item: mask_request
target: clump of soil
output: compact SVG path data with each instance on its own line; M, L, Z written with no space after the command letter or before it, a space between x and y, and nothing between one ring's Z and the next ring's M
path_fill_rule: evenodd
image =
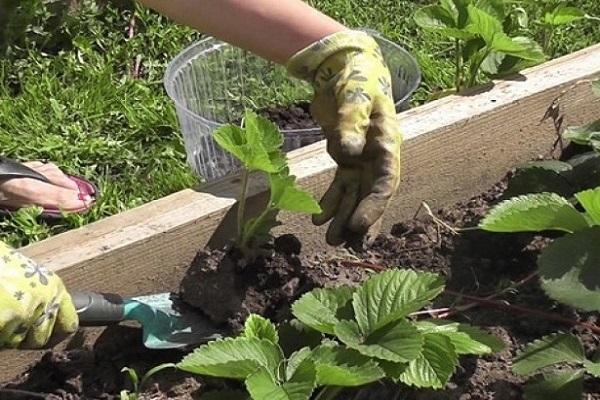
M197 254L181 283L180 292L181 299L186 303L200 310L218 324L226 324L235 331L240 330L249 314L254 313L279 321L289 316L285 313L291 304L301 294L314 288L334 283L341 271L339 267L333 264L323 267L306 265L300 258L301 244L293 235L284 235L276 238L273 254L259 258L251 264L246 264L242 256L234 250L224 250L202 251ZM359 267L346 269L346 273L351 275L350 281L354 284L366 278L367 272Z
M306 102L300 102L290 107L269 107L259 111L259 114L275 123L280 129L285 130L308 129L313 128L317 128L318 124L315 122L310 113L310 103Z

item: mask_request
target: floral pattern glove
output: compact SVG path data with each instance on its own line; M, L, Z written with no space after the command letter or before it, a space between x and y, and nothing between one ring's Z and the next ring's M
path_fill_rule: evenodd
M378 231L383 213L399 185L400 173L400 154L402 139L393 102L390 72L383 58L380 48L374 39L365 33L357 31L342 31L326 37L294 55L287 63L288 70L293 76L312 82L315 93L311 108L312 115L322 128L327 140L327 150L339 166L333 182L321 201L322 213L312 218L315 224L320 225L332 219L326 238L331 245L343 244L349 233L367 234L371 236Z
M50 271L29 259L5 244L0 242L0 347L13 347L38 348L46 345L54 332L54 339L73 332L78 328L78 318L72 300L59 277Z

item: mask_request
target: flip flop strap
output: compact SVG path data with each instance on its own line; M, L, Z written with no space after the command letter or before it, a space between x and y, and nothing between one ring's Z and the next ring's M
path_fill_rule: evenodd
M30 168L20 163L5 157L0 156L0 181L3 180L15 178L30 178L42 181L47 183L51 182L45 176Z

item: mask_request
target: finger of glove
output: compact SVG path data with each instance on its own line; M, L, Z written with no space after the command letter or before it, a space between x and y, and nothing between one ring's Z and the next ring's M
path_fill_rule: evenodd
M54 328L54 336L63 337L75 332L78 328L79 322L77 313L71 297L66 291L65 294L62 298L59 304L59 308Z
M35 319L27 334L26 338L23 342L21 347L25 348L34 349L41 348L45 346L49 340L52 334L56 319L56 313L43 312L39 317Z
M321 213L313 215L312 220L313 224L319 226L330 220L338 211L343 194L343 179L341 171L338 169L334 178L330 186L320 201Z
M337 246L345 242L345 234L348 222L353 213L358 202L360 189L358 176L356 176L354 180L350 177L345 180L343 195L339 204L339 207L337 212L329 226L326 236L327 243L333 246Z
M23 320L16 318L11 318L11 319L2 323L0 320L0 348L5 347L10 348L14 348L18 346L23 340L27 331L25 329L23 333L18 331L23 324Z
M373 149L375 156L372 167L372 182L369 188L362 188L368 193L360 202L350 220L348 226L349 230L359 233L364 233L381 218L388 204L398 187L400 174L400 153L401 140L400 133L394 121L389 121L389 118L379 118L374 120L369 134L372 135Z

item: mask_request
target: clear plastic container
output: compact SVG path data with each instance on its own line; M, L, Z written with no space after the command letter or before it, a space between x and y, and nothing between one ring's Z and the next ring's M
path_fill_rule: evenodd
M282 66L267 61L252 54L211 37L207 37L186 48L171 62L165 73L164 82L168 94L175 103L185 145L188 161L194 172L207 182L226 176L239 170L239 165L230 155L221 150L213 138L213 132L224 123L239 123L246 108L258 110L271 106L287 106L310 100L312 96L312 89L308 84L290 77ZM398 112L408 109L411 95L419 85L421 76L417 62L409 53L396 44L371 31L367 31L375 37L391 70L394 101ZM285 139L283 148L287 151L313 143L322 139L321 128L282 130Z

